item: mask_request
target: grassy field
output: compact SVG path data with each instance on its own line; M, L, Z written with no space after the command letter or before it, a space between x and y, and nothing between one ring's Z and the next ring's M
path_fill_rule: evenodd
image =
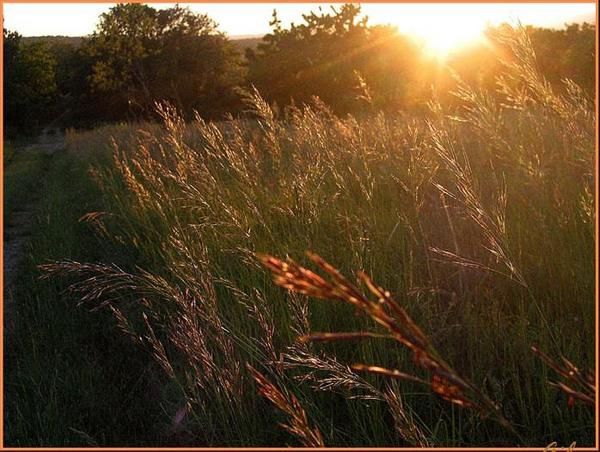
M16 151L14 146L9 143L5 143L3 155L4 172L4 198L5 202L4 213L5 222L12 217L13 212L24 207L28 203L30 194L37 189L36 188L40 181L40 177L43 173L48 164L49 157L41 152L32 151L22 152Z
M156 442L159 435L154 424L160 415L158 406L148 399L149 387L156 384L149 376L157 373L148 359L140 358L135 346L123 337L116 335L108 315L76 308L77 299L65 292L69 281L42 281L36 265L57 258L88 259L109 259L117 250L94 237L87 225L78 221L81 216L101 203L100 193L87 175L88 162L68 155L63 151L50 156L34 151L16 154L11 163L5 167L5 224L10 223L12 213L25 205L33 211L30 233L25 242L24 261L12 288L15 329L5 340L4 372L5 384L5 444L12 446L62 446L110 444L124 445Z
M554 441L562 445L592 446L594 435L594 409L583 399L591 392L583 374L577 383L566 380L530 350L533 344L558 362L562 354L581 369L594 369L594 107L572 83L561 96L555 93L537 72L526 42L517 37L512 43L519 58L507 70L501 86L502 99L457 83L458 108L447 110L432 98L426 119L378 114L339 118L318 102L277 117L256 92L247 94L249 117L220 123L184 122L170 107L162 106L163 123L113 126L67 135L67 150L53 164L20 293L20 331L6 358L19 364L7 368L7 445L118 444L174 444L200 446L544 446ZM345 279L317 258L304 258L307 250L318 254L343 274ZM548 381L562 381L576 391L571 397Z

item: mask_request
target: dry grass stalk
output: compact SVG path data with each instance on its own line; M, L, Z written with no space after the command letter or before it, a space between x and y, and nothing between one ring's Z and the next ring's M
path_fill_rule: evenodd
M292 322L290 328L298 337L308 335L310 334L310 324L309 315L308 298L299 294L291 292L289 299L290 303L289 303Z
M316 333L308 335L301 336L297 339L301 342L326 342L331 341L350 340L368 338L393 338L393 337L386 335L363 331L359 332L330 333Z
M139 344L148 346L154 358L170 378L179 379L174 370L176 360L168 356L166 342L175 347L176 354L193 372L188 375L185 386L190 394L196 393L199 389L211 392L211 396L223 396L231 404L238 404L242 398L244 383L238 358L231 336L221 320L216 305L216 295L209 277L204 276L199 280L189 279L187 287L182 288L161 277L139 269L137 274L127 272L115 265L92 264L64 261L39 266L45 273L43 277L75 275L81 279L69 287L70 291L80 294L80 303L91 303L95 309L106 308L112 312L119 328ZM144 332L134 328L132 318L140 317ZM162 339L155 332L156 327L166 333Z
M565 357L561 355L560 357L562 364L556 361L540 350L536 346L532 346L530 350L535 354L550 367L558 373L564 380L564 382L550 382L551 385L556 387L565 393L568 397L568 405L573 406L577 400L594 407L596 390L595 383L595 377L591 371L583 372Z
M469 160L463 148L460 156L448 131L429 122L431 138L431 146L454 179L455 191L451 190L439 183L433 184L441 193L460 203L468 216L480 230L485 241L483 247L496 262L500 262L508 271L495 270L490 266L432 246L429 250L450 260L449 261L462 266L466 266L492 272L503 275L518 282L522 287L527 287L527 283L511 257L506 237L503 207L505 203L505 193L501 190L498 195L500 202L497 208L496 215L489 213L476 190L476 184Z
M413 446L422 447L431 447L432 445L425 434L419 427L405 407L397 387L393 389L390 385L383 393L394 420L394 426L401 437Z
M309 383L312 388L319 391L328 391L340 393L349 400L380 401L385 402L394 420L395 427L399 436L410 445L420 447L427 447L432 446L425 435L415 421L409 409L403 405L398 389L394 382L383 391L376 388L358 374L358 365L348 366L338 362L335 358L317 354L308 349L309 342L299 341L287 350L283 361L285 368L301 368L309 371L296 377L296 380Z
M273 404L280 410L289 416L289 423L279 425L298 438L305 447L324 447L324 444L321 432L317 428L310 425L305 411L296 397L292 394L278 388L259 372L248 364L248 370L258 385L259 393Z
M255 289L253 296L244 293L230 284L230 287L238 300L247 309L249 316L255 320L259 330L259 336L248 338L259 347L262 355L261 360L272 366L272 370L277 372L281 375L281 361L275 346L275 337L276 333L275 322L272 311L269 307L262 293Z
M296 368L309 369L309 371L295 378L302 382L309 382L312 388L319 391L341 392L350 399L373 400L384 400L384 396L380 391L365 380L348 366L339 362L334 358L315 354L307 348L308 343L300 342L288 348L288 353L284 354L284 367L289 368Z
M443 360L428 338L410 317L406 311L391 297L390 293L375 284L365 273L361 272L358 276L376 298L372 300L364 295L337 270L318 255L311 253L307 253L311 261L327 274L328 280L289 259L285 262L268 254L258 256L260 260L273 274L275 283L287 289L318 298L336 300L348 303L367 314L371 319L386 329L392 338L412 351L414 360L417 365L429 371L432 375L429 383L419 378L400 371L362 364L354 365L355 369L426 384L437 394L444 399L457 405L474 409L484 416L490 416L506 428L514 431L497 406L474 385L461 377ZM319 340L325 337L336 338L318 333L315 337ZM369 337L360 333L352 338ZM312 336L307 336L303 340L310 340Z

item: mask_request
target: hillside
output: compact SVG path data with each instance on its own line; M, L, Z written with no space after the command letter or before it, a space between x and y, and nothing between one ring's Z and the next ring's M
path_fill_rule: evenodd
M23 42L27 43L40 42L45 42L52 45L61 44L67 44L75 47L79 47L85 37L57 36L31 36L29 37L23 37ZM230 37L231 41L243 54L246 48L255 49L258 43L261 41L262 37L258 36L234 36Z

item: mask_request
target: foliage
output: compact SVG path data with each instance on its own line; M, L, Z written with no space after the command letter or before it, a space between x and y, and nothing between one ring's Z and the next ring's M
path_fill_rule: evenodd
M317 96L339 114L354 111L363 106L365 99L377 107L395 108L405 105L409 97L420 95L418 81L419 49L407 38L397 33L397 29L387 26L367 26L368 18L359 18L360 6L345 4L329 13L303 15L304 23L283 30L275 10L271 22L272 32L265 36L255 51L246 51L249 62L249 82L255 85L267 100L282 105L288 105L292 100L300 104L310 101L312 96ZM361 86L362 82L373 91L373 97L364 98L365 93Z
M143 4L120 4L101 16L95 34L81 38L53 37L22 38L5 30L5 59L6 119L9 132L34 132L50 122L61 127L86 127L122 120L134 121L153 117L155 102L167 101L178 108L188 120L196 110L204 118L214 119L245 114L238 92L254 84L269 103L280 107L310 103L313 96L317 96L338 114L351 113L357 115L371 111L425 113L432 87L443 105L457 105L448 92L455 82L448 68L470 85L486 90L499 101L495 92L495 78L503 70L497 59L510 57L510 52L492 37L500 29L489 28L487 39L457 51L444 62L432 57L410 37L390 26L372 25L361 15L360 6L349 4L305 14L301 23L284 28L275 11L271 23L272 31L261 39L230 41L209 17L178 6L159 10ZM595 80L594 54L595 25L571 24L562 29L527 28L540 67L555 90L564 91L563 78L571 79L582 88L588 98L594 98ZM239 54L245 48L246 59Z
M535 49L540 71L548 76L548 81L556 85L566 78L570 79L582 87L590 98L594 98L595 89L597 88L595 80L595 46L594 42L596 26L588 23L582 24L569 24L563 29L554 29L527 27L528 33Z
M34 130L42 124L48 117L48 109L57 94L56 75L56 61L44 42L23 43L20 35L14 32L10 32L4 29L5 50L4 55L4 116L11 133L16 131L23 132Z
M564 93L565 87L563 80L567 79L572 80L581 87L588 98L593 100L595 93L594 45L595 26L586 23L566 25L564 29L551 29L528 26L524 28L531 42L531 46L535 53L537 68L556 91ZM458 76L470 84L492 92L495 88L496 79L503 69L502 61L511 60L512 56L509 48L498 39L507 28L506 24L500 26L487 28L483 42L471 45L453 54L447 63ZM452 83L451 79L441 74L436 83L439 92L443 93Z
M190 115L194 109L206 116L214 117L235 107L235 99L232 88L241 82L240 62L237 52L222 34L216 32L216 25L208 16L194 14L188 9L177 6L162 10L139 4L120 4L101 16L97 31L86 44L86 48L93 62L90 84L92 91L108 96L107 102L118 117L126 111L131 118L147 117L154 108L154 102L161 100L171 101L183 112Z

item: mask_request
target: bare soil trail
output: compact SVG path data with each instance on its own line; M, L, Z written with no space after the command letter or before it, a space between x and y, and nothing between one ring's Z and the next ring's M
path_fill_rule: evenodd
M29 239L36 212L44 184L35 184L36 188L33 192L27 194L27 202L17 208L11 209L10 215L4 217L3 257L3 280L4 320L5 334L11 330L14 324L13 307L15 301L12 290L14 282L25 256L25 245ZM34 143L22 147L16 150L15 153L42 152L49 156L60 150L65 148L64 135L56 128L46 127ZM43 173L40 178L42 183L45 178ZM46 173L49 167L44 167ZM6 167L10 167L10 161Z

